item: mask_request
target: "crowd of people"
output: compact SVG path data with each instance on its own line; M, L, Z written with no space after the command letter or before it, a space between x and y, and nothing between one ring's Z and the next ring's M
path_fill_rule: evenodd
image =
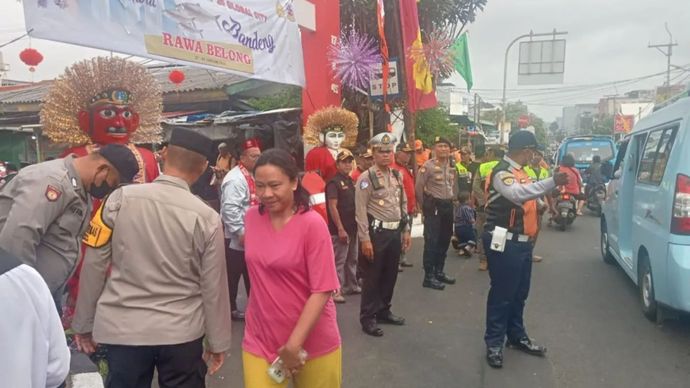
M361 294L359 320L363 332L376 338L385 334L380 325L405 325L405 319L393 313L392 305L398 274L416 260L410 256L412 220L421 214L424 225L421 287L440 291L457 282L444 268L451 241L461 256L479 255L479 270L488 270L491 279L486 322L487 361L491 367L502 367L504 341L530 354L544 355L546 349L530 341L521 319L529 288L533 251L544 214L551 206L549 193L559 186L569 187L568 172L549 172L533 134L522 130L511 137L506 155L498 148L482 154L465 145L457 149L447 138L435 137L427 150L419 139L411 146L385 131L356 147L357 116L341 108L328 107L308 118L304 140L314 148L306 155L305 171L287 150L263 147L259 139L247 138L236 151L190 129L175 128L159 154L133 144L132 139L153 142L160 99L145 71L117 58L99 58L75 65L74 70L58 80L42 114L45 133L55 141L91 142L68 149L64 157L23 168L0 187L0 291L0 310L11 312L0 324L0 339L12 353L0 352L0 374L9 387L56 387L62 385L70 367L63 326L73 332L77 349L88 354L100 353L107 363L107 388L150 387L156 371L159 387L204 387L206 375L220 370L231 347L231 321L244 322L242 353L245 387L287 386L335 388L342 383L342 350L335 303L346 303L348 295ZM244 312L237 301L241 279L248 297ZM79 73L88 73L103 84L80 83Z

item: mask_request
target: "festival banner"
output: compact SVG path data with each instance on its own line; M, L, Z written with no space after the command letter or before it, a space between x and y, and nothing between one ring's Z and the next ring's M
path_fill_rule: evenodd
M242 1L216 0L195 0L187 2L178 0L81 0L63 1L41 0L24 0L24 9L27 29L32 37L68 43L176 63L185 64L238 74L246 77L302 86L305 82L302 49L298 25L295 19L293 0L246 0Z
M408 109L412 112L432 108L437 105L437 101L434 89L432 76L425 58L421 57L413 59L411 55L407 55L405 67L406 75L406 82L408 98ZM418 15L417 0L400 0L400 13L403 41L406 52L409 52L411 48L422 51L423 47Z

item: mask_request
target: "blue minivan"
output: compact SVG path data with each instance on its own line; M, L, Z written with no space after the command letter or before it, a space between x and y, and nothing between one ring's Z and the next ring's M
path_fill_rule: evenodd
M559 164L563 157L567 154L573 154L575 161L575 165L581 173L588 169L594 156L597 155L601 158L602 163L611 162L614 160L616 153L616 144L611 136L603 135L587 135L583 136L576 136L566 137L559 146L555 159L555 163Z
M622 141L614 164L612 180L609 184L601 218L601 250L604 261L611 264L618 263L639 288L639 296L643 313L652 320L656 319L661 306L690 313L690 98L684 98L651 114L636 124L632 132Z

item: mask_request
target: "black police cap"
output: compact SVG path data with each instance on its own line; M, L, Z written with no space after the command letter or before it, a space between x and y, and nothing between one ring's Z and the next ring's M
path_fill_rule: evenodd
M118 172L120 176L120 183L130 183L135 176L139 171L139 165L135 156L131 150L127 146L115 144L108 144L99 149L97 152L113 166Z
M438 136L434 138L434 145L444 143L451 147L453 146L451 142L446 138L441 136Z
M536 149L538 144L535 135L529 131L525 130L520 130L511 136L509 140L508 149L511 151L531 148L532 149Z
M168 145L177 146L202 155L207 158L211 156L214 148L212 140L203 134L191 130L180 128L176 128L172 131Z

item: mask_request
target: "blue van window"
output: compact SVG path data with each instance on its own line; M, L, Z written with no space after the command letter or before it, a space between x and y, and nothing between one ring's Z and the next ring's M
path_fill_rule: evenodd
M613 142L604 140L578 140L574 141L566 142L564 155L567 154L572 154L576 163L590 163L595 155L599 155L602 161L607 161L614 158Z
M678 127L670 128L657 130L650 133L644 148L644 152L640 162L638 177L638 182L656 185L661 183L671 152Z

